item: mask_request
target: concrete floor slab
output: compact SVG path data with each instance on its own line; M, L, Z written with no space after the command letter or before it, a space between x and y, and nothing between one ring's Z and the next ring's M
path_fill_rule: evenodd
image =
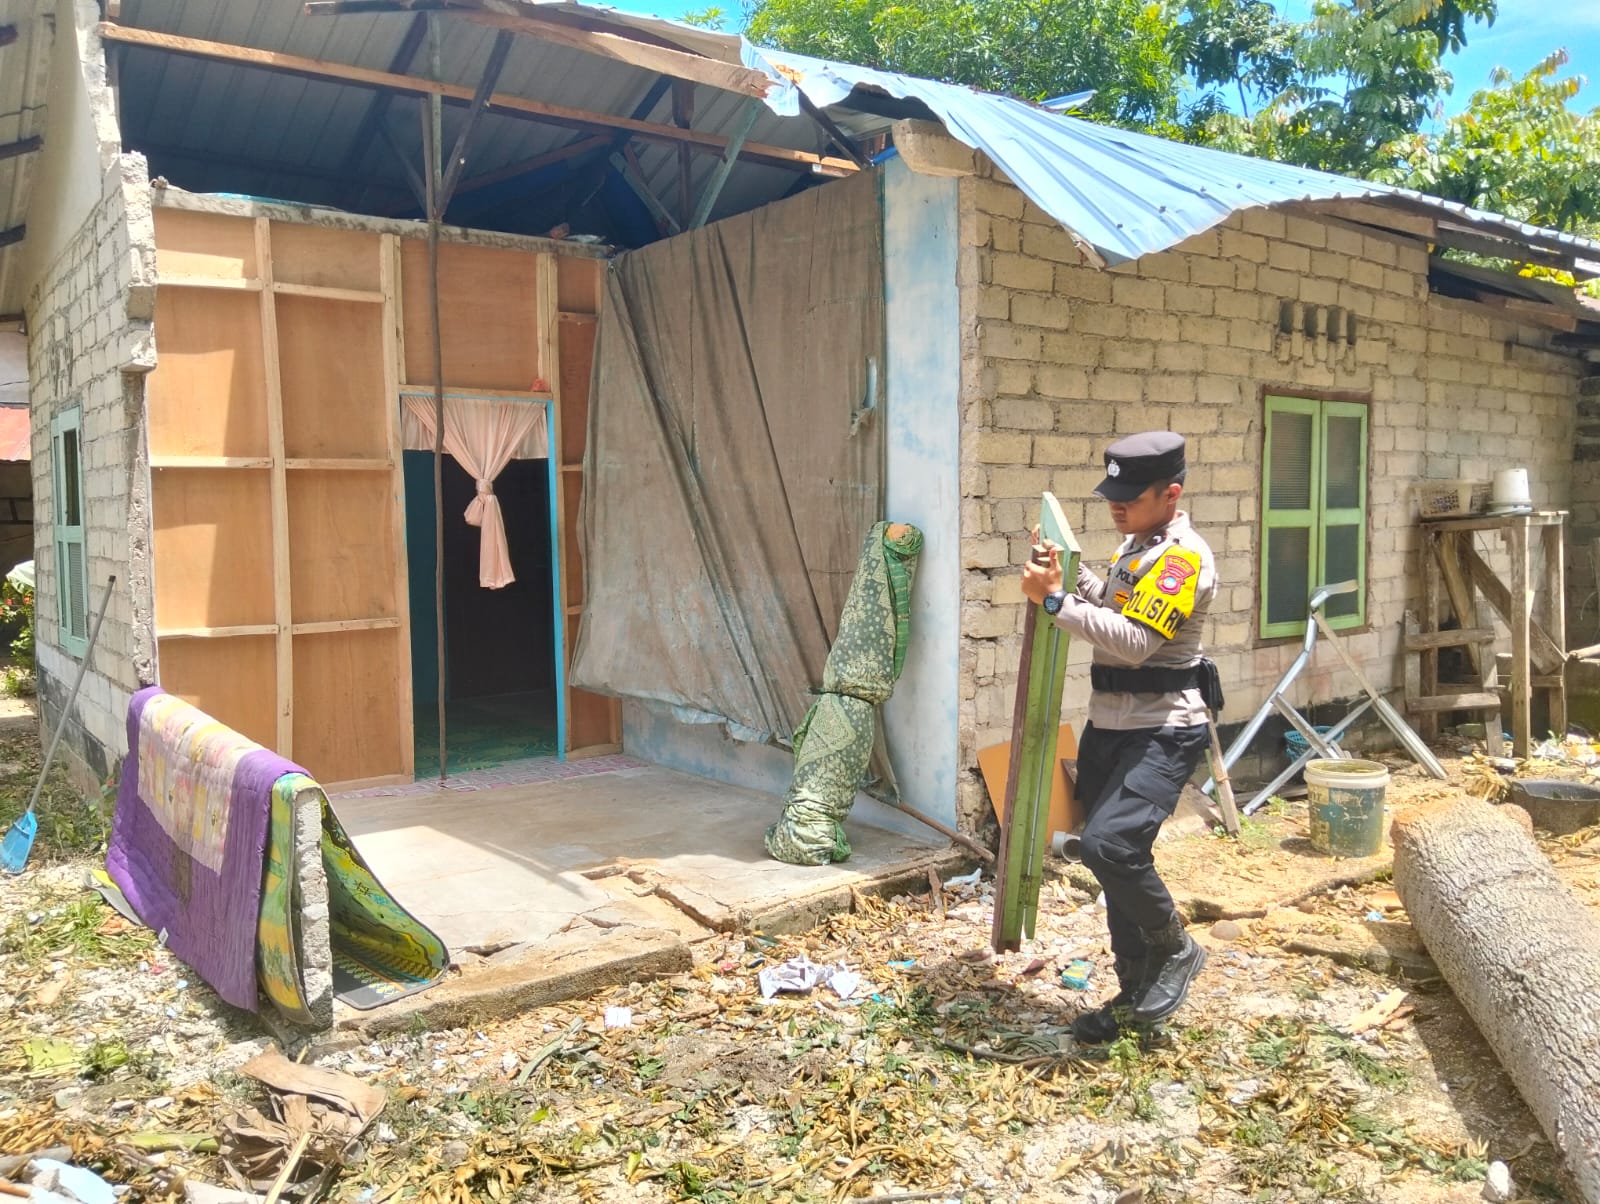
M709 929L784 916L786 903L815 908L821 898L843 894L889 877L911 877L949 851L946 839L883 805L860 799L845 826L854 850L850 861L836 866L796 867L770 860L762 844L763 831L779 813L779 799L653 766L493 790L336 801L341 821L376 874L407 908L436 931L453 951L489 950L544 941L575 926L631 924L661 928L660 903L668 900Z

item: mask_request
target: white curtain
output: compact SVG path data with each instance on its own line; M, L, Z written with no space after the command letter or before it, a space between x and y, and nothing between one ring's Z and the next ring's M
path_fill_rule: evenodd
M465 512L466 522L481 528L480 563L480 586L491 589L502 588L514 582L501 507L493 491L493 481L512 458L531 458L517 454L532 442L544 457L549 453L543 406L537 403L445 396L443 448L476 479L476 496ZM414 428L422 447L416 448L408 430L403 441L407 449L433 449L435 437L435 400L431 395L403 394L405 427Z

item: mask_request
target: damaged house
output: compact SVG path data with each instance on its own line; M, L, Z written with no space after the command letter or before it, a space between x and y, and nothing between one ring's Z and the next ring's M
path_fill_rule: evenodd
M882 517L923 531L904 674L882 717L893 787L907 807L970 834L991 814L976 754L1009 738L1023 612L1018 573L1042 490L1058 494L1091 562L1108 558L1116 537L1092 489L1105 442L1129 431L1169 427L1189 439L1191 513L1218 553L1222 589L1205 638L1227 684L1231 725L1258 708L1296 653L1315 586L1357 580L1326 612L1344 647L1379 691L1405 684L1405 613L1421 608L1416 482L1488 479L1507 463L1527 467L1535 507L1567 513L1528 553L1551 640L1565 642L1564 579L1581 598L1600 521L1600 480L1580 444L1600 314L1567 288L1464 262L1457 253L1574 269L1600 246L1409 192L1127 133L971 90L764 50L728 36L567 2L204 5L182 0L10 0L0 52L0 138L32 143L1 166L0 312L25 322L31 382L40 684L47 724L57 723L108 578L117 580L66 745L79 776L103 781L127 753L129 699L155 683L306 769L337 796L352 832L392 885L420 891L456 842L553 877L572 842L584 862L662 856L658 834L733 833L752 882L767 874L758 843L787 783L788 743L816 687L864 534ZM623 801L578 794L543 811L462 813L436 783L444 767L494 787L674 770ZM1300 679L1306 698L1348 700L1362 687L1330 656ZM909 857L944 842L883 808L881 847ZM1087 698L1087 648L1068 673L1068 719ZM465 924L447 942L525 939ZM426 217L442 198L435 265Z

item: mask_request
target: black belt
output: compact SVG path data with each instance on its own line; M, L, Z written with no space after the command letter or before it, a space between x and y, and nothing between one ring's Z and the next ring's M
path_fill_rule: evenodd
M1198 688L1206 705L1215 713L1222 711L1224 700L1220 677L1214 663L1205 658L1193 665L1179 668L1138 667L1126 668L1092 663L1090 674L1093 690L1106 693L1168 694Z

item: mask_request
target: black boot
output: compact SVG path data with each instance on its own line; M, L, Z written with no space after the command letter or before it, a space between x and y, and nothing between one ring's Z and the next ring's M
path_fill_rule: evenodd
M1143 982L1147 967L1145 959L1129 959L1117 958L1113 966L1119 982L1119 991L1100 1007L1074 1019L1071 1025L1072 1036L1081 1044L1102 1044L1115 1040L1121 1032L1121 1021L1126 1019L1128 1007L1133 1003Z
M1143 1025L1155 1024L1176 1012L1183 1003L1193 980L1206 963L1208 955L1188 934L1178 916L1174 914L1162 928L1143 933L1150 952L1144 981L1130 1013L1134 1022Z

